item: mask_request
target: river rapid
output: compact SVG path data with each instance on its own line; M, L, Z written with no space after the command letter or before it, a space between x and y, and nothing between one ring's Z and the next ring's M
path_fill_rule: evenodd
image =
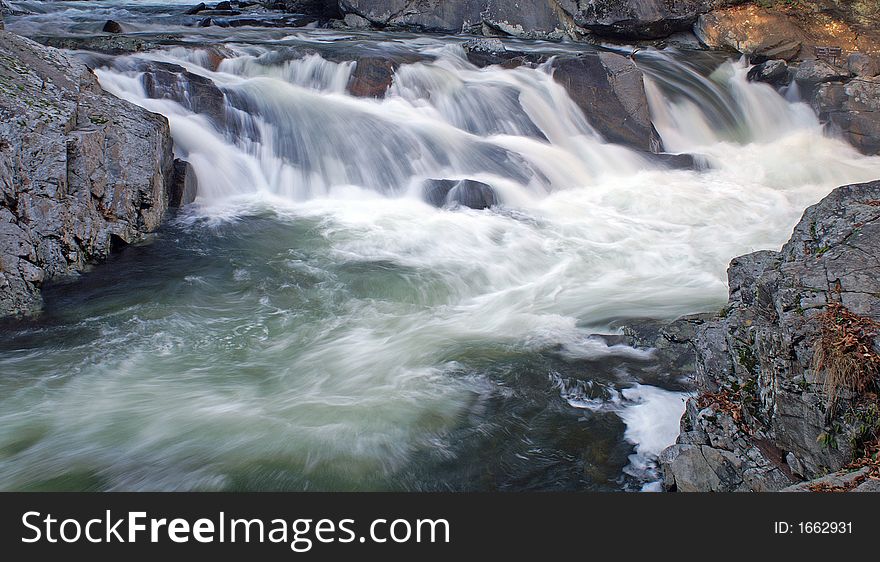
M781 247L804 210L838 186L880 177L880 158L868 158L826 133L796 90L783 93L746 80L746 63L679 51L644 50L635 59L645 73L652 117L668 151L698 154L699 170L672 169L631 149L605 142L545 66L510 70L470 65L459 38L307 28L193 28L199 17L181 15L193 2L11 2L31 14L7 17L7 30L30 36L95 36L108 18L120 22L128 34L163 45L155 51L110 57L84 53L107 91L169 117L177 156L188 161L199 183L198 196L148 242L128 248L86 275L45 288L46 313L38 319L3 324L0 345L0 490L657 490L656 455L675 440L689 385L648 351L625 346L616 335L620 325L638 318L670 320L685 314L717 310L726 302L726 266L738 254ZM217 86L225 96L222 122L179 99L151 99L143 82L144 63L175 64ZM365 52L410 56L384 99L356 98L345 91L357 57ZM430 206L419 187L429 178L478 180L494 186L500 204L488 210ZM510 41L508 47L552 54L582 50L582 45ZM221 47L226 57L216 65L205 46Z

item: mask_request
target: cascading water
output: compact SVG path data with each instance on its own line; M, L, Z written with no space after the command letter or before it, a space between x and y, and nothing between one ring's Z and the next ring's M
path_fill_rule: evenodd
M254 31L242 30L225 47L220 65L204 48L189 45L102 60L96 73L106 90L169 117L178 155L189 162L198 178L199 198L149 245L134 247L76 284L46 289L47 319L19 327L0 347L0 423L0 488L195 489L636 489L655 478L651 460L676 436L685 385L661 370L652 354L591 336L632 318L663 318L719 308L726 299L725 269L732 256L782 244L803 210L840 184L880 178L880 159L864 157L824 132L806 105L788 102L767 86L746 82L744 63L725 62L707 76L675 53L643 50L635 59L647 74L651 113L668 151L694 153L707 166L699 171L670 169L632 150L604 142L552 75L552 68L478 69L468 63L456 39L285 32L253 41ZM355 98L346 92L356 55L364 48L408 52L385 99ZM501 204L492 209L436 208L424 202L421 189L427 179L473 179L493 186Z

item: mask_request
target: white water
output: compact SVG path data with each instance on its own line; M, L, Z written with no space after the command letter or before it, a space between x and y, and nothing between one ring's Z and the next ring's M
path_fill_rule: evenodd
M539 349L554 345L583 346L589 332L605 329L609 321L632 317L670 317L719 307L725 300L725 269L731 257L759 249L780 247L803 210L838 185L880 178L880 159L862 157L843 142L827 137L807 105L787 102L768 86L746 82L746 65L726 63L708 81L670 58L665 62L682 72L685 96L670 96L660 74L647 81L651 111L667 150L700 154L710 167L704 171L673 171L653 165L633 151L604 143L546 68L509 70L472 68L455 46L429 48L436 61L402 66L386 100L356 99L344 93L353 65L327 62L316 55L268 66L260 61L269 54L253 47L222 63L217 73L204 69L194 55L178 49L162 57L210 78L246 101L262 143L234 141L172 101L146 99L136 73L104 70L98 73L107 90L170 117L178 151L195 166L201 186L196 213L219 217L233 216L255 201L278 208L293 219L318 219L337 259L358 262L385 261L440 277L444 296L427 295L414 306L348 317L343 336L322 342L313 359L337 374L383 372L402 364L429 370L431 350L451 340L502 341ZM675 438L683 404L679 395L644 386L623 395L632 404L621 415L628 425L626 437L637 444L632 466L639 471ZM438 210L420 202L418 187L425 178L472 178L494 185L503 205L494 211Z

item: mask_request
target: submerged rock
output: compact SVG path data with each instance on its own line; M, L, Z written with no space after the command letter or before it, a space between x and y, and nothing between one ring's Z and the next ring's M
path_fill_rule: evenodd
M730 301L721 316L698 327L692 343L696 359L697 386L701 396L689 400L677 443L660 455L666 489L684 491L758 491L779 490L839 469L850 461L853 450L852 440L860 431L859 423L840 413L828 415L822 375L813 369L814 346L821 328L817 318L831 302L838 302L857 314L876 320L880 319L880 182L841 187L806 212L781 252L763 251L734 259L729 270ZM847 404L859 408L854 400Z
M124 32L123 28L121 24L117 22L112 20L108 20L103 26L102 31L106 33L119 34Z
M457 204L474 209L486 209L498 204L498 199L492 187L487 184L472 180L444 180L432 179L426 181L423 187L426 201L435 206L440 207Z
M0 30L0 315L35 313L40 307L40 285L48 279L81 270L88 264L106 257L114 247L135 241L158 227L168 206L168 191L173 179L172 143L167 119L103 92L93 74L82 64L59 51Z

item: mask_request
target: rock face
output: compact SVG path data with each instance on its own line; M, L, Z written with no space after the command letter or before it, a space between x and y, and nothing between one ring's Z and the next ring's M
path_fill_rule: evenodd
M832 130L840 135L865 154L873 155L880 154L880 79L858 79L843 83L825 83L819 86L812 98L812 105L820 117Z
M343 14L351 14L361 17L379 27L398 27L450 33L464 31L495 33L519 37L559 39L565 37L576 38L588 34L633 39L647 39L667 36L678 31L688 30L700 14L719 6L738 3L742 0L522 0L515 2L499 0L340 0L339 6Z
M802 481L812 479L846 465L852 456L852 439L865 428L858 418L842 414L850 408L839 406L839 413L827 420L823 376L812 369L815 342L821 329L817 318L830 302L839 302L853 312L876 320L880 318L880 182L841 187L805 213L791 239L780 252L762 251L735 259L729 269L730 301L721 316L697 328L693 344L696 355L697 386L702 396L689 400L677 443L663 452L660 458L666 489L684 491L777 491Z
M0 315L34 313L40 306L39 288L45 280L84 269L90 263L105 257L115 248L134 241L158 227L168 204L168 192L173 174L172 144L166 119L104 93L89 69L56 50L6 32L0 32Z

